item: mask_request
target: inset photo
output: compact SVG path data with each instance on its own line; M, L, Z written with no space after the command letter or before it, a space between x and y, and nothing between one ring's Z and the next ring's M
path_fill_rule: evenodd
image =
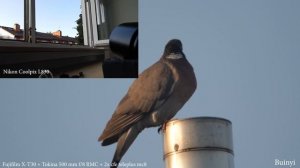
M138 73L138 0L35 0L10 0L0 6L0 78L138 78Z

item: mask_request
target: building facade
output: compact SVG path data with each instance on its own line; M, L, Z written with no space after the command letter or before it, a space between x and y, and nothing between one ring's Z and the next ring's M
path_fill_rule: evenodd
M50 33L36 32L36 42L39 43L44 43L63 44L74 45L78 44L78 43L75 38L66 36L62 36L62 31L58 30L58 31ZM24 40L24 30L22 29L20 29L20 25L15 23L13 27L0 26L0 39L5 39L21 41Z

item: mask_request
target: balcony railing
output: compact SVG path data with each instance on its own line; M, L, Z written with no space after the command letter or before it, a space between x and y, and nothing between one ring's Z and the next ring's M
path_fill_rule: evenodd
M81 67L87 66L91 64L98 63L102 63L104 59L104 51L105 50L82 46L56 45L58 44L34 44L22 42L12 41L0 41L0 77L28 77L33 78L38 77L43 74L38 73L44 70L50 71L54 77L58 77L65 72L68 72ZM3 70L18 71L22 69L23 70L25 69L34 71L38 74L29 75L17 73L15 74L8 73ZM100 66L98 72L102 71Z

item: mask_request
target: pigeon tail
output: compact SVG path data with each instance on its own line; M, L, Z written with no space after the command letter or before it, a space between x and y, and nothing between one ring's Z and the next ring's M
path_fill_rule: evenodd
M144 129L138 126L140 125L137 124L135 125L134 125L127 131L123 133L121 137L120 137L118 141L117 146L113 159L111 163L111 167L109 168L117 168L119 163L123 156L131 145L138 135L138 134Z

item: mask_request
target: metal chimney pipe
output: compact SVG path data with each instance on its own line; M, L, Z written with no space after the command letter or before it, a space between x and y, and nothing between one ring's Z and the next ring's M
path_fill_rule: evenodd
M210 117L198 117L194 118L191 118L179 120L172 120L167 123L165 128L163 132L164 150L164 159L166 168L230 168L234 168L233 140L232 139L232 123L228 120L222 118Z

